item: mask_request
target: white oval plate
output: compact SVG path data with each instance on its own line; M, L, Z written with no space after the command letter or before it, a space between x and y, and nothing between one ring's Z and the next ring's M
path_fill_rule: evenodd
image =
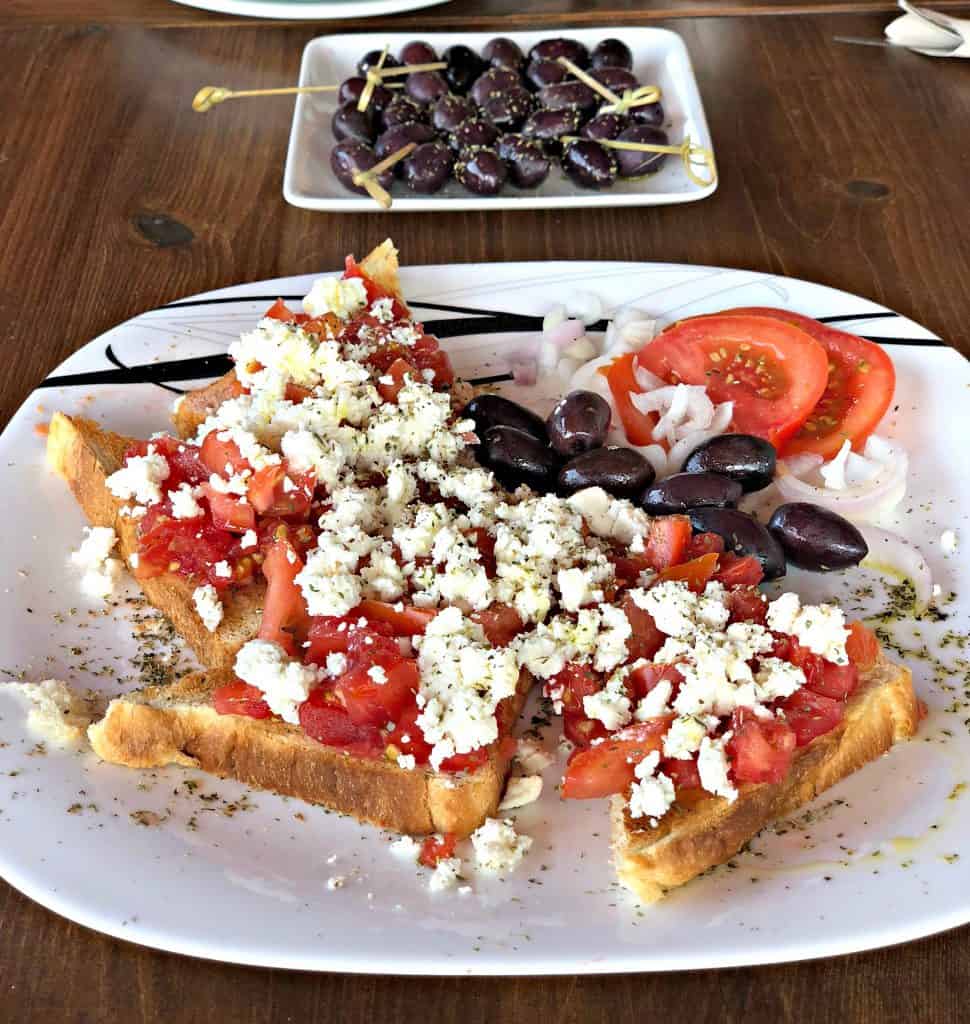
M425 872L395 860L386 835L318 808L257 791L240 804L243 786L176 769L145 773L99 764L91 754L32 753L21 700L0 687L0 874L36 901L88 927L152 947L226 961L288 968L407 974L561 974L724 967L842 954L924 936L970 920L970 858L954 856L970 844L970 804L954 792L970 759L961 688L967 665L958 643L942 641L947 630L967 630L967 560L943 556L937 539L946 526L966 535L970 492L965 466L967 363L919 326L866 300L813 284L751 272L663 264L554 262L407 268L401 280L417 315L437 324L459 372L468 378L504 375L503 350L553 304L593 290L609 309L631 301L667 320L736 305L775 305L838 321L861 333L888 338L900 381L889 429L913 453L912 493L904 528L920 544L944 591L957 591L948 622L899 627L901 642L938 651L945 669L909 660L930 713L918 736L816 800L812 813L762 835L733 864L697 880L654 907L641 908L613 881L604 802L563 803L555 791L560 766L549 768L540 802L512 814L535 845L520 869L507 880L472 878L470 895L428 893ZM65 564L81 535L82 517L63 484L44 469L39 427L55 409L95 416L115 429L142 436L165 427L171 394L150 383L89 384L40 388L27 400L0 439L0 485L6 501L0 627L3 670L35 680L56 676L112 693L135 686L133 630L123 606L106 615L80 597L76 573ZM306 276L234 287L143 314L89 343L56 371L54 378L149 363L152 374L171 359L223 355L228 343L278 296L303 296L313 279ZM852 613L883 604L880 579L859 570L840 576L795 575L790 583L809 598L835 597ZM553 395L504 388L543 407ZM130 816L142 810L159 815L160 824L145 827ZM868 602L851 595L865 583L874 589ZM346 884L330 891L325 882L336 875ZM558 722L544 731L554 749Z
M452 178L437 194L424 196L411 192L398 180L391 189L393 204L390 212L560 208L660 205L697 201L715 192L717 182L702 187L689 179L678 156L669 156L658 173L639 179L619 179L611 188L599 192L574 185L559 169L554 160L548 179L536 189L505 188L498 196L480 197L468 192ZM651 27L607 26L599 28L564 28L553 31L513 31L506 34L526 52L541 39L557 34L577 39L591 48L601 40L619 36L631 49L634 60L633 69L641 83L660 85L670 143L678 144L686 137L705 148L713 147L688 51L680 35L669 30ZM348 212L384 212L371 198L350 193L336 178L328 161L334 141L330 125L337 103L335 92L297 96L284 175L283 197L291 204L309 209ZM393 55L414 38L426 39L440 54L450 45L462 43L479 52L495 32L401 33L321 36L310 41L304 50L299 85L336 84L356 74L356 64L365 53L388 44Z
M442 4L448 0L173 0L183 5L214 12L246 17L297 20L336 20L375 17L414 10Z

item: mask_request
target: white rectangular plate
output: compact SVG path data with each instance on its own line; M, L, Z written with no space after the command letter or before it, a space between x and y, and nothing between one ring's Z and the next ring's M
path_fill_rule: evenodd
M410 211L564 208L658 205L696 201L714 193L716 182L704 188L690 181L678 156L669 156L658 173L641 180L619 180L610 188L601 192L579 188L564 176L554 161L547 181L533 191L508 186L496 197L478 197L468 192L452 179L437 195L421 196L410 192L400 180L394 184L392 213ZM704 147L713 147L687 48L679 35L663 28L610 27L513 32L507 34L525 51L544 38L560 35L577 39L591 48L600 40L619 36L630 47L634 58L633 70L642 84L660 85L670 143L678 144L687 136ZM330 168L329 155L334 142L329 122L338 105L335 92L297 96L284 177L283 195L289 203L303 208L344 212L382 212L371 198L352 194L340 184ZM304 50L299 85L337 84L357 74L356 63L366 52L389 44L392 55L417 36L413 33L321 36L311 41ZM496 33L449 32L418 35L441 53L450 45L462 43L479 52Z

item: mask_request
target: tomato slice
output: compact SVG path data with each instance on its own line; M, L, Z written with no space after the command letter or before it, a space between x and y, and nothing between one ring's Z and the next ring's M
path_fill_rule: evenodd
M200 453L200 459L203 464L210 472L220 476L229 476L250 468L248 462L242 455L237 445L231 439L219 440L220 430L212 430L207 434L202 443Z
M787 724L777 719L759 719L746 707L735 711L732 717L733 737L727 742L727 750L732 763L732 772L736 782L775 783L782 781L787 775L796 748L796 732Z
M794 733L799 747L806 745L818 736L827 733L837 726L843 717L844 703L814 692L806 687L802 687L794 694L781 703L787 721Z
M666 637L658 628L653 618L648 612L637 605L629 593L625 593L619 602L619 606L626 616L632 628L632 634L627 641L628 659L633 660L641 658L650 660L664 644Z
M431 835L425 838L418 856L419 863L428 868L435 868L440 860L450 858L454 856L457 843L457 835L453 833L446 833L442 835Z
M258 719L264 719L272 716L272 712L263 697L263 693L257 688L238 680L234 682L217 688L213 691L212 698L215 709L219 714L231 714L242 715Z
M850 660L860 672L872 667L878 659L881 650L878 638L861 621L853 621L847 625L850 633L846 643L846 650Z
M256 519L256 513L252 505L235 495L222 493L205 483L203 487L205 495L209 503L213 524L218 528L233 532L243 533L255 527Z
M607 368L603 368L610 390L628 440L632 445L648 445L654 443L653 429L657 421L656 414L643 414L634 406L630 395L638 393L642 390L636 380L634 373L635 353L629 353L618 358Z
M731 552L725 552L720 557L717 571L714 578L726 586L755 586L762 581L764 574L760 561L754 556L738 556Z
M303 569L303 562L286 539L275 540L266 553L261 569L267 581L266 595L258 634L259 638L277 643L291 655L297 654L297 642L302 640L306 633L309 623L305 602L301 591L294 578Z
M607 738L601 743L573 751L568 762L561 795L566 799L587 799L607 796L624 791L635 779L634 766L646 755L661 748L663 736L670 724L671 715L628 726Z
M362 665L353 668L338 679L334 691L346 708L351 721L356 725L366 725L381 726L395 719L405 706L413 702L418 687L419 673L417 662L411 659L403 659L389 667L377 665L366 667ZM372 672L380 674L383 678L381 682L375 678Z
M506 646L517 635L524 629L524 622L514 607L497 601L484 610L472 613L471 618L481 625L489 642L498 647Z
M701 593L709 580L713 577L718 566L719 555L715 552L710 552L688 561L662 569L657 576L657 581L683 581L687 583L689 589L696 593Z
M639 365L665 380L705 386L712 402L734 401L733 430L765 438L780 449L808 419L825 390L828 376L828 361L824 347L803 330L787 322L764 316L720 314L681 321L644 346L636 356Z
M825 349L828 359L828 376L825 390L808 419L785 446L786 454L806 452L820 455L827 459L835 456L847 438L854 449L860 450L889 407L895 388L895 371L891 359L882 347L875 343L797 313L773 308L753 307L729 311L732 313L771 317L793 324L810 335Z
M415 606L403 604L399 607L395 605L374 600L363 600L350 615L351 620L355 614L365 617L371 622L385 623L391 626L395 636L409 636L423 634L428 624L435 616L437 610L416 608Z

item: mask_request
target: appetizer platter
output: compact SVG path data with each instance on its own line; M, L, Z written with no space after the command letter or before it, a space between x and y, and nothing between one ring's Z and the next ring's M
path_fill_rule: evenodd
M963 806L965 587L958 551L965 513L956 449L968 372L962 359L904 317L842 292L768 275L664 264L557 263L403 269L389 241L340 274L259 283L182 301L124 324L70 358L23 407L2 437L14 528L4 637L9 685L0 688L0 869L11 883L61 913L111 934L195 955L276 966L404 973L569 973L721 966L828 955L914 938L970 919L960 848L970 828ZM137 864L152 864L152 890L138 883ZM188 910L203 899L211 911L202 923Z
M324 211L378 210L358 176L377 167L377 179L389 198L382 205L393 210L533 208L603 205L649 205L694 201L714 192L718 176L701 102L685 46L677 34L656 28L567 30L561 37L526 31L498 37L484 33L436 33L417 38L403 34L326 36L312 40L305 48L298 85L307 91L297 98L284 179L284 197L295 205Z

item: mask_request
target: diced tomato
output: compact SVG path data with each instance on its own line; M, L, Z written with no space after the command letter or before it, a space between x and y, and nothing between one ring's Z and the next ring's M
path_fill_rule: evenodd
M316 616L311 618L308 633L309 646L306 650L305 660L322 665L326 663L327 654L336 653L346 653L350 634L350 627L356 620L351 617Z
M396 402L399 391L404 387L407 376L413 381L421 380L420 374L414 365L403 358L396 358L387 369L383 375L393 379L386 383L378 378L377 389L383 399L388 402Z
M284 393L284 398L288 401L294 404L300 404L312 395L312 389L298 385L292 382L286 382Z
M433 375L429 383L437 390L442 390L449 387L454 383L455 375L451 362L447 354L438 347L436 340L434 350L429 347L421 348L419 342L414 351L414 359L420 371L429 370Z
M654 569L660 570L683 563L692 535L689 517L679 515L671 515L652 519L646 543L646 558Z
M294 320L295 315L280 297L273 304L265 313L263 317L275 319L285 322L290 322Z
M736 782L777 783L786 777L793 757L796 744L796 734L788 724L777 719L759 719L747 707L734 711L731 725L733 734L726 747L732 766L732 774Z
M673 690L675 694L684 677L675 664L657 664L649 663L633 669L628 678L632 696L638 700L643 698L659 683L663 680L669 680L673 685Z
M829 326L797 313L773 308L749 308L731 312L771 317L793 324L807 333L823 347L828 357L828 376L825 390L806 421L785 447L786 453L810 452L828 459L834 457L847 438L854 449L860 450L889 407L895 388L895 372L891 359L882 347L871 341Z
M351 619L355 614L365 617L370 621L386 623L392 627L395 636L410 636L423 634L428 624L435 616L436 610L418 608L412 605L403 605L399 608L395 605L374 600L364 600L351 614Z
M369 305L382 298L390 298L395 299L392 308L395 318L401 319L408 316L407 309L396 296L372 280L355 260L353 256L347 255L345 263L344 279L359 278L363 281L365 288Z
M424 764L428 763L432 747L426 740L421 729L417 724L416 720L421 711L413 700L396 715L396 727L389 738L402 754L414 756L417 764Z
M473 772L488 762L489 758L489 748L481 747L469 752L456 754L442 760L440 767L442 771L451 773L466 772Z
M667 716L628 726L595 745L573 751L568 762L561 795L567 799L586 799L606 796L624 791L633 781L635 765L648 754L661 748L663 736L670 724L671 716Z
M428 868L435 868L440 860L454 857L457 841L457 835L453 833L446 833L442 835L431 835L426 837L423 843L418 857L419 863Z
M561 691L561 699L563 711L563 731L567 738L579 747L587 746L595 739L605 737L607 732L602 722L588 718L584 711L583 698L599 691L603 684L602 679L587 666L579 663L568 663L564 669L550 679L547 689L551 692Z
M252 505L238 496L217 491L208 484L203 484L204 493L209 503L213 523L217 528L236 533L243 533L255 527L256 521L256 513Z
M334 691L346 708L352 722L356 725L368 725L381 726L395 719L405 706L412 703L418 687L419 673L417 662L411 659L404 659L387 668L377 665L366 668L361 665L351 669L337 680ZM376 679L374 674L383 675L383 682Z
M217 688L212 693L213 704L218 714L233 714L246 716L258 719L264 719L272 716L272 712L265 700L262 692L256 687L248 685L240 680Z
M309 514L315 483L313 474L297 474L287 469L286 464L268 465L256 472L250 479L247 494L249 500L259 515L274 516L289 519L304 520Z
M879 657L881 648L878 638L861 621L854 621L848 624L850 634L846 643L846 651L851 662L861 672L873 666Z
M211 473L201 460L199 446L169 438L162 438L152 442L166 457L170 465L171 473L165 484L166 489L171 490L183 482L195 486L205 483Z
M667 759L660 762L658 771L668 776L674 785L678 798L682 790L689 789L702 789L698 766L696 758L686 759Z
M741 586L729 589L726 596L726 603L729 610L729 622L754 622L762 625L766 624L768 603L764 596L756 587Z
M297 654L297 645L306 635L309 625L309 619L303 595L295 580L296 575L302 570L304 564L287 540L278 540L267 551L261 568L268 582L258 636L262 639L277 643L291 655Z
M229 476L240 473L250 468L249 464L243 456L235 442L230 439L220 440L220 431L212 430L207 434L202 443L200 453L201 462L210 472L220 476Z
M481 625L489 642L493 645L499 647L505 646L524 629L524 622L514 607L497 601L484 610L472 613L471 618Z
M686 582L690 590L696 593L701 593L717 569L719 557L724 557L715 552L710 552L685 562L662 569L658 574L657 581L681 581Z
M632 628L632 634L627 640L628 658L633 661L641 657L650 661L667 639L657 627L653 617L646 610L639 607L628 592L621 597L619 606L626 616Z
M155 505L139 522L138 531L139 563L134 574L139 579L151 578L166 572L172 572L187 578L197 578L210 583L220 590L251 577L255 566L254 559L242 554L238 537L207 522L196 519L186 520L175 520L166 513L163 505ZM233 573L228 577L217 574L215 568L223 562L228 562Z
M739 556L731 552L725 552L720 557L717 571L714 575L715 579L727 587L736 586L755 586L761 582L764 574L760 561L754 556Z
M814 692L807 687L803 687L781 704L787 722L794 732L798 747L806 745L818 736L827 733L837 726L842 719L844 703Z
M668 382L704 385L713 403L734 402L732 428L738 432L758 435L781 449L808 419L827 386L828 360L825 350L808 332L790 323L764 316L717 314L683 321L666 330L642 348L636 358L638 364Z
M479 551L480 559L488 577L491 579L496 577L497 564L494 552L495 548L495 537L484 528L474 528L476 545Z
M393 635L393 629L387 623L375 622L362 627L354 625L349 631L347 646L347 653L350 666L368 668L377 664L387 669L404 660L405 656L401 651L399 642Z
M600 372L605 375L625 433L629 443L639 446L654 443L653 430L657 422L657 416L652 413L641 413L632 402L631 396L638 393L642 390L636 380L634 372L635 354L629 353L618 358L607 368L602 368Z
M710 532L700 532L693 535L685 553L685 559L690 560L712 552L720 553L725 550L724 539L718 534Z
M846 700L858 686L858 668L852 664L841 666L827 660L792 641L788 660L802 669L806 677L806 686L815 692L835 700Z
M367 757L378 757L383 755L386 746L379 730L372 726L358 726L352 722L347 712L324 687L316 687L299 707L300 724L308 736L316 741Z

